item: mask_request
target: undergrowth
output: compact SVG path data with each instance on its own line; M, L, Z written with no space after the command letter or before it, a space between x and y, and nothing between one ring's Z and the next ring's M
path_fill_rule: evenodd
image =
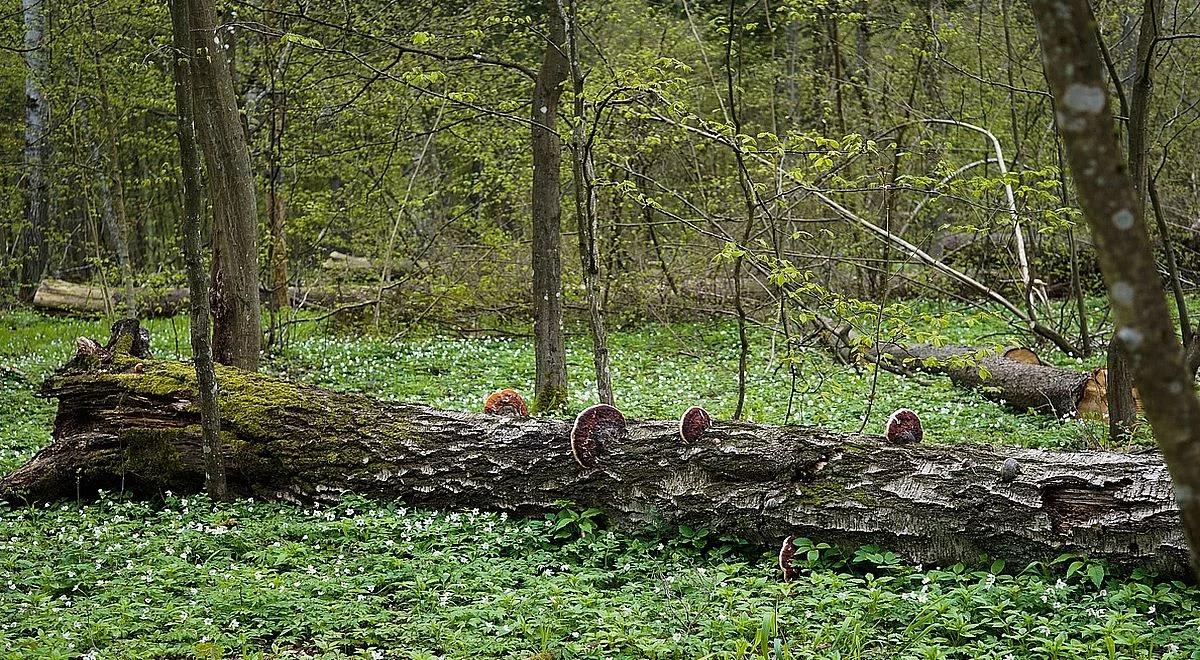
M781 584L770 552L686 527L662 538L608 528L600 512L563 510L544 519L518 520L487 512L430 512L352 498L334 507L306 507L246 500L220 505L198 496L167 495L153 502L131 502L111 493L98 502L0 510L0 657L93 658L199 657L528 658L1200 658L1200 590L1144 575L1110 577L1103 566L1068 556L1051 565L1011 566L990 562L935 568L906 565L882 548L863 548L850 557L818 544L804 544L805 568L795 583ZM510 386L529 392L533 376L529 341L410 332L403 340L325 335L317 328L295 337L265 368L302 382L473 411L494 388ZM801 353L790 421L856 431L869 407L866 429L874 432L895 406L921 410L930 442L977 442L1048 447L1098 446L1103 433L1089 425L1012 412L935 377L903 379L881 372L870 402L872 374L833 364L815 350ZM731 325L683 324L618 330L612 338L617 403L633 417L672 417L696 402L723 418L731 413L735 395L736 331ZM106 336L106 324L45 318L24 312L0 316L0 470L9 470L47 442L54 403L34 397L38 382L69 355L76 335ZM790 369L770 355L770 335L756 333L747 412L756 421L780 423L788 416ZM580 335L570 342L571 412L590 403L588 338ZM154 351L165 357L186 356L187 324L167 319L150 322ZM956 324L949 341L1005 343L993 325Z

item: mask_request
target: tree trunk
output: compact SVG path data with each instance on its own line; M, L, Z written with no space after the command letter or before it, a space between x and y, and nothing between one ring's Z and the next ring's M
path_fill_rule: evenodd
M599 292L600 264L598 238L599 226L597 214L592 135L586 129L588 121L584 85L584 75L580 64L578 14L575 0L567 0L569 23L567 30L570 72L573 83L574 119L572 144L573 172L577 228L583 280L589 312L589 324L593 341L593 359L596 377L598 401L613 406L614 400L606 330L604 324L602 303ZM556 0L560 14L565 10L560 0Z
M16 235L15 252L19 259L18 294L22 300L31 300L48 265L49 253L47 234L50 220L49 203L49 179L47 173L50 148L49 135L50 123L49 108L45 87L47 83L49 62L45 43L46 33L47 0L21 0L24 29L24 58L27 69L25 87L26 105L24 139L24 222Z
M535 83L532 101L532 152L533 172L532 195L532 248L535 366L536 370L534 409L544 411L560 408L566 402L567 390L565 345L563 335L561 243L561 141L555 130L557 106L570 69L565 55L566 41L565 20L558 6L558 0L546 0L548 43Z
M1114 314L1117 338L1125 350L1151 426L1175 485L1174 491L1191 551L1191 568L1200 578L1200 400L1195 393L1193 377L1185 368L1183 351L1168 310L1135 187L1122 159L1102 72L1101 55L1094 34L1094 18L1087 0L1034 0L1033 5L1050 86L1057 103L1057 123L1065 144L1083 215L1092 231Z
M218 365L219 401L231 493L294 501L335 499L348 492L426 507L499 509L530 516L559 509L563 500L604 509L613 521L661 533L683 524L774 546L792 533L850 548L866 543L882 545L915 562L977 561L982 552L1017 563L1050 560L1062 553L1085 553L1124 568L1147 566L1175 576L1186 570L1186 554L1167 472L1159 456L961 446L887 445L877 436L837 433L813 427L781 427L719 421L692 445L679 442L678 422L631 422L623 435L607 443L599 468L582 469L572 457L566 420L519 419L437 410L304 386ZM150 495L165 489L186 493L202 486L204 471L193 369L184 363L146 358L147 337L128 325L102 350L91 340L79 339L80 353L44 384L43 395L59 398L53 443L0 482L0 497L12 501L47 501L105 488ZM1007 480L1000 470L1009 457L1019 464L1016 476Z
M193 100L198 140L203 151L214 215L213 232L212 314L214 329L213 352L217 362L251 370L258 368L262 329L258 263L258 222L254 181L245 134L237 105L229 63L217 34L215 9L211 0L190 0L189 12L193 48L190 68L194 91Z
M129 247L129 224L126 210L124 186L121 170L116 124L112 112L106 77L101 58L99 44L93 44L93 60L95 65L102 122L104 126L104 140L106 156L104 163L108 190L105 201L105 215L109 222L121 277L123 290L122 303L125 318L134 319L138 317L137 299ZM95 19L94 13L89 7L89 18L94 37L100 35ZM102 194L106 191L102 185Z
M286 124L287 90L282 87L290 52L287 44L276 47L264 47L266 65L270 74L268 124L267 170L268 184L268 211L271 242L270 258L271 270L271 307L274 312L288 307L289 254L287 239L287 211L286 198L280 189L283 184L283 141ZM277 28L274 24L276 14L272 3L263 14L265 24L272 29Z
M201 167L195 132L192 66L188 56L191 36L189 0L172 0L170 4L174 48L173 71L177 126L177 137L180 154L183 206L182 244L190 291L197 292L190 300L190 340L192 348L201 433L201 448L205 489L214 500L223 500L228 494L220 431L221 423L217 400L217 387L210 331L209 283L202 253L201 220L203 208Z
M1144 0L1143 9L1135 59L1135 69L1129 102L1128 141L1128 160L1134 195L1134 202L1142 214L1145 210L1148 173L1148 147L1146 143L1154 67L1152 58L1162 12L1163 0ZM1110 436L1114 442L1122 442L1132 436L1136 420L1136 410L1131 392L1133 381L1132 371L1127 365L1119 340L1114 336L1109 345L1109 368L1110 384L1108 398L1110 417ZM1118 78L1113 84L1120 87L1121 82Z

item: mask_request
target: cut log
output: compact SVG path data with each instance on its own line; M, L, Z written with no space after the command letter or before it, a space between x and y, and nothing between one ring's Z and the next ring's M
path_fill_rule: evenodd
M946 375L955 385L979 391L985 398L1023 410L1031 410L1064 418L1086 415L1103 416L1107 414L1105 378L1099 371L1084 372L1044 364L1032 349L1025 347L998 349L953 345L939 346L885 342L870 345L848 326L836 327L824 320L818 320L822 340L846 363L861 361L879 364L882 369L905 375L918 372Z
M352 255L336 251L331 251L326 259L322 262L321 267L331 276L347 278L364 277L373 277L377 279L385 262L365 257ZM393 276L428 269L429 265L425 260L414 261L406 258L396 258L388 265L388 269Z
M39 284L33 299L34 307L53 313L84 314L103 314L109 311L122 309L124 302L124 292L110 288L106 293L104 287L55 279L45 279ZM168 316L178 313L187 303L187 288L180 288L164 291L138 287L135 292L140 310L147 316Z
M1022 354L1030 350L1022 348L998 351L958 345L934 346L923 344L904 345L890 342L879 344L868 351L869 360L879 356L891 366L901 370L943 374L958 386L977 390L986 398L1023 410L1033 410L1062 418L1079 416L1081 402L1087 398L1089 384L1096 386L1091 373L1011 359L1005 355L1013 351Z
M885 445L882 438L799 426L782 427L717 421L692 443L681 443L677 421L631 421L624 432L607 437L596 468L581 467L573 457L567 421L451 412L309 387L217 365L230 492L291 501L338 498L345 492L436 508L482 508L534 515L559 509L563 500L603 509L613 521L644 530L668 530L683 524L776 547L786 535L805 536L850 548L869 543L887 547L914 562L976 561L983 553L1015 563L1052 559L1062 553L1085 553L1124 568L1143 566L1171 575L1186 574L1187 557L1169 477L1158 454L1058 452L973 446ZM148 358L134 326L101 349L95 341L81 340L79 354L44 384L44 395L59 398L53 442L0 482L0 499L22 502L70 498L102 488L152 495L164 489L187 493L202 488L204 466L193 368L186 363ZM1010 457L1020 468L1004 467Z

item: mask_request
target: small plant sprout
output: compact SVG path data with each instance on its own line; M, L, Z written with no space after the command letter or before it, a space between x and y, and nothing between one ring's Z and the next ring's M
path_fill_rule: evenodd
M486 399L483 410L485 414L513 417L525 417L529 415L527 404L521 395L513 389L505 388L492 393Z
M784 539L779 552L778 559L778 563L782 573L784 582L791 582L795 575L795 568L793 567L792 560L797 550L797 547L794 541L794 536L789 536Z
M571 447L574 458L582 467L589 468L599 466L600 456L607 453L607 445L625 432L626 422L624 415L615 407L605 404L598 404L585 409L576 418L571 433Z
M682 440L686 443L690 443L699 439L712 426L712 419L708 412L698 406L692 406L685 411L680 420L680 429L679 433Z
M901 408L889 415L885 429L885 438L888 443L897 445L914 444L921 442L923 438L923 428L919 418L913 410Z

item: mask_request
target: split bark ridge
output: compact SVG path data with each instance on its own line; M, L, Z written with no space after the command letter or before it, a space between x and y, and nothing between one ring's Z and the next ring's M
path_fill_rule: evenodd
M1085 553L1124 568L1146 566L1174 576L1186 571L1186 550L1166 468L1157 454L1059 452L970 446L888 445L878 436L836 433L813 427L782 427L718 421L693 443L680 442L678 422L631 421L624 434L609 441L598 468L582 469L572 457L566 421L450 412L308 387L218 365L219 401L231 493L287 500L334 499L348 492L426 507L477 507L533 515L558 509L562 500L602 508L615 523L667 533L684 524L774 547L787 535L801 535L851 548L867 543L889 547L913 562L977 561L983 553L1013 562L1048 561L1063 553ZM48 380L42 393L59 399L53 443L0 482L0 497L12 501L50 501L101 487L151 495L164 488L182 492L200 489L204 472L194 372L189 364L147 358L129 337L143 336L133 327L119 332L110 349L84 351ZM1009 458L1021 469L1004 469Z

